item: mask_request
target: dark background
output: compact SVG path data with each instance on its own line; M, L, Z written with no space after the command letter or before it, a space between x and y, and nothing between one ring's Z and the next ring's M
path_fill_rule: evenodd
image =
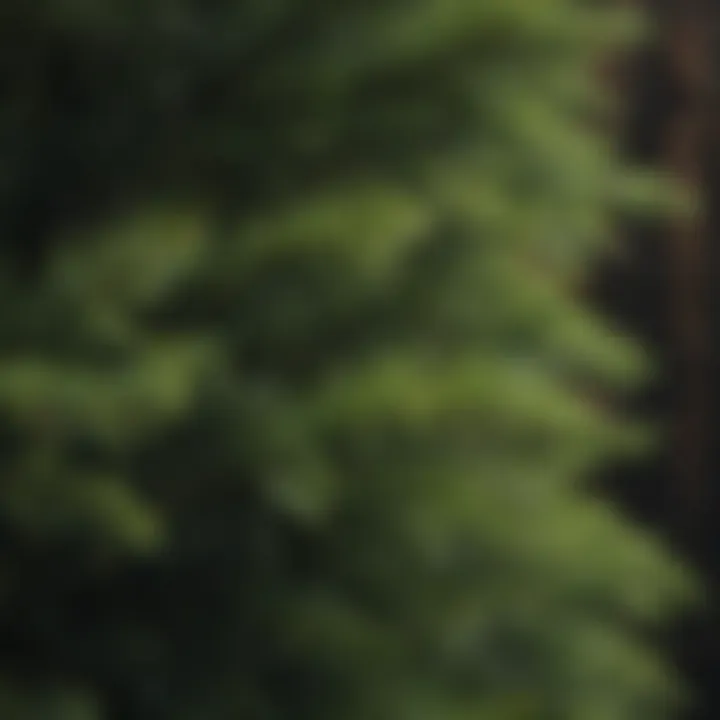
M669 640L676 660L701 699L689 716L694 720L709 720L720 715L720 636L717 617L720 538L717 514L720 503L716 478L720 469L720 395L715 381L720 357L720 258L717 239L720 232L720 117L718 99L720 84L720 4L715 0L649 0L641 4L657 25L653 42L623 65L622 86L624 113L619 140L627 159L664 171L697 191L703 210L690 219L683 231L664 221L652 225L627 222L621 225L622 252L607 261L597 274L595 290L597 305L617 323L643 341L659 362L658 377L631 400L631 410L664 427L664 440L644 462L612 468L602 482L630 515L660 532L702 572L709 592L704 610L674 629ZM678 136L693 122L699 123L695 143L686 150L698 171L691 177L674 150L683 140ZM695 258L682 268L676 264L677 253L687 249L688 237L696 244ZM683 325L696 324L702 345L697 351L690 347ZM689 411L693 392L699 393L701 406ZM688 273L685 289L676 281L680 272ZM694 319L682 316L689 307L698 314Z

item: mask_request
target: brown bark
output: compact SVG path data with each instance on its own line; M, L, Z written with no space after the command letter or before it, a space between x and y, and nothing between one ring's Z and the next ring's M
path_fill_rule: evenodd
M681 512L680 521L684 527L702 527L701 519L708 505L709 471L711 440L709 431L710 417L711 375L709 366L711 331L709 308L709 257L705 216L699 206L695 212L676 221L668 234L667 259L669 264L671 321L674 349L677 360L677 403L674 420L674 467L671 504ZM665 163L669 173L698 193L703 188L705 157L708 148L709 106L712 78L711 40L706 16L689 0L681 0L665 25L665 40L671 68L681 101L667 130Z

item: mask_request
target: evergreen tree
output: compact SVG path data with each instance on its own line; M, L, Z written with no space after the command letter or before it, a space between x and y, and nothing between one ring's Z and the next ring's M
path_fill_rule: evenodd
M685 594L682 573L656 546L580 485L604 459L642 443L642 434L604 407L605 400L644 375L641 354L578 304L577 283L608 237L611 210L638 202L637 181L594 127L603 96L591 80L599 60L626 42L627 19L579 0L233 1L48 0L4 3L0 13L0 109L2 300L0 387L2 594L0 601L0 711L17 720L281 720L440 720L654 720L666 713L674 684L644 632Z

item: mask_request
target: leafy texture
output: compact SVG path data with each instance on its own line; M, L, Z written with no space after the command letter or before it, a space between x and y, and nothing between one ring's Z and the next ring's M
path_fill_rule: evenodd
M652 187L620 163L595 128L604 101L591 79L600 59L634 35L634 20L578 0L346 0L240 0L206 3L183 0L47 0L3 3L0 13L0 295L5 309L0 325L0 523L2 595L0 599L0 715L19 720L471 720L658 720L671 706L676 686L644 632L687 594L683 573L653 542L583 490L582 482L608 457L642 447L645 433L607 411L614 392L640 380L648 370L642 354L578 304L577 283L607 239L611 212L653 200Z

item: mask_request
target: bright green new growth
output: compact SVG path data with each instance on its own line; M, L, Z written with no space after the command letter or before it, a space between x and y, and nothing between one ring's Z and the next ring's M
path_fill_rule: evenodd
M676 695L674 679L642 635L687 593L684 576L653 542L583 491L580 482L608 458L644 444L644 434L602 408L600 401L644 377L643 355L580 306L574 285L607 241L612 210L645 201L645 186L620 164L592 124L603 101L592 80L598 61L632 36L632 23L578 0L423 0L406 1L240 0L215 3L45 0L0 10L0 61L7 77L0 110L2 285L0 424L3 457L0 627L11 639L0 647L6 690L0 691L0 715L28 720L658 720Z

